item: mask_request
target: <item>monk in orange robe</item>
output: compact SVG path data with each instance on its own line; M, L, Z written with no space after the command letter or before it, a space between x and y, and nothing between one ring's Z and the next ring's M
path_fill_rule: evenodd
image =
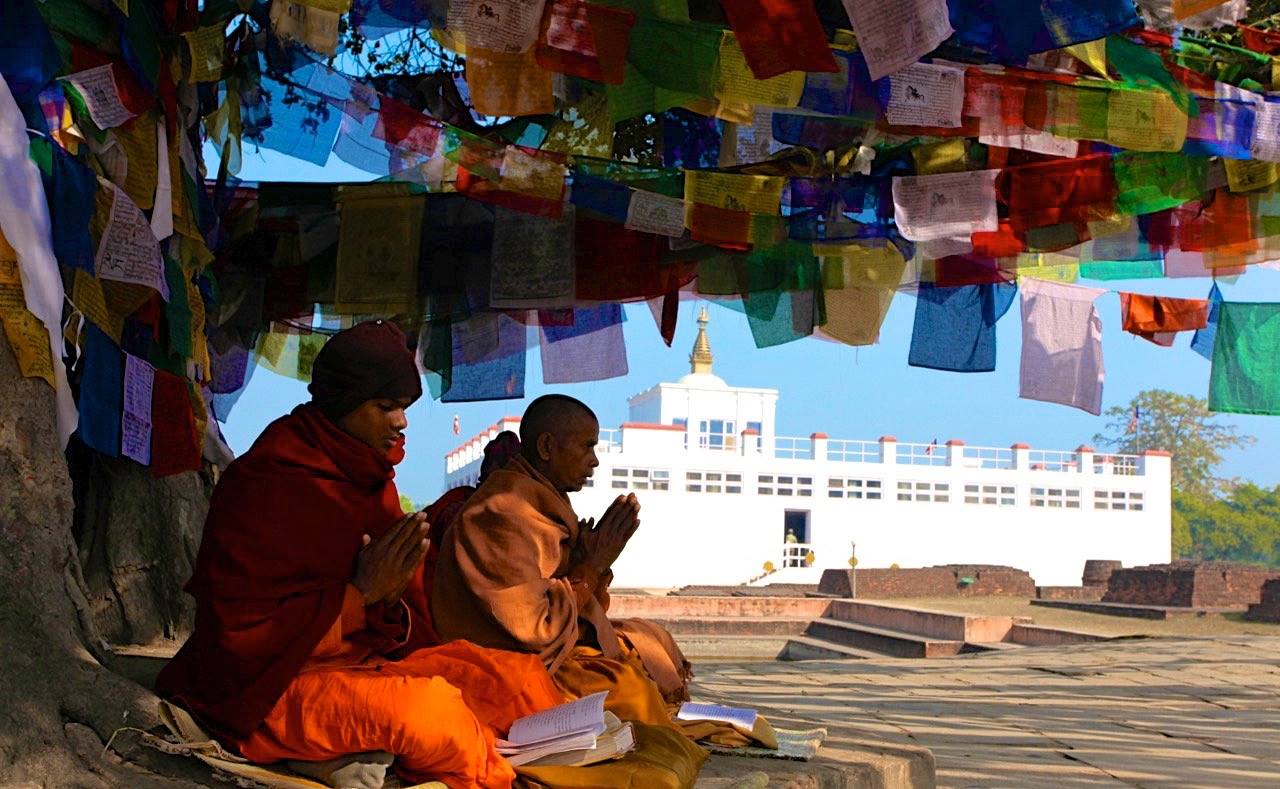
M623 719L672 727L670 707L686 699L691 668L668 632L655 624L638 620L612 622L607 615L611 566L639 525L639 505L634 495L617 498L598 523L578 520L566 494L580 489L598 464L595 454L599 428L595 415L582 402L560 395L548 395L532 402L521 421L521 453L504 468L493 472L466 503L446 532L435 568L430 604L436 628L444 639L461 638L486 646L539 655L561 688L574 697L608 689L606 707Z
M224 743L256 763L288 760L294 769L337 786L380 787L389 762L402 778L415 783L438 778L453 787L509 787L516 775L495 750L495 740L515 719L559 704L565 699L538 658L456 642L438 647L429 621L422 571L429 527L423 513L403 514L393 479L395 463L402 458L406 408L422 394L418 371L400 330L388 321L362 323L331 338L314 360L311 402L271 424L248 452L230 465L214 491L193 578L187 587L197 604L195 631L157 679L159 693L188 710Z

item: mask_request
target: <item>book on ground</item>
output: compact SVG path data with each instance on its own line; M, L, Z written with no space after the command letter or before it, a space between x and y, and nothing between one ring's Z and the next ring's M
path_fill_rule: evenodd
M757 711L753 709L725 706L707 703L684 702L677 714L677 719L686 721L703 720L722 722L730 725L746 734L750 734L754 729L758 715Z
M506 738L497 740L497 750L514 766L579 766L599 762L627 752L634 747L634 732L630 724L621 722L617 717L604 711L605 692L601 692L520 719L513 723Z

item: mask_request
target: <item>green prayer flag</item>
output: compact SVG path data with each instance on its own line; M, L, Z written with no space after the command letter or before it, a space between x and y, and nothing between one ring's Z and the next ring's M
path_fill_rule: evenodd
M1175 207L1194 199L1206 192L1209 158L1185 156L1180 153L1150 153L1125 151L1118 153L1113 157L1113 170L1116 182L1115 208L1119 213L1131 215L1147 214Z
M1210 411L1221 412L1280 415L1280 341L1280 303L1256 303L1222 302L1219 306L1219 318L1212 359L1209 398Z
M1133 279L1160 278L1164 276L1163 259L1152 259L1148 260L1118 260L1096 261L1080 264L1079 271L1079 276L1084 278L1103 281Z

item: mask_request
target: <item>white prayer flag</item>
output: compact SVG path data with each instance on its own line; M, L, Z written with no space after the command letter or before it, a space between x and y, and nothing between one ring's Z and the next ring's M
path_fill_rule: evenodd
M1001 170L982 170L919 176L894 177L892 189L897 227L905 238L914 241L929 241L998 230L995 181Z
M889 124L898 125L955 128L962 126L961 118L964 102L964 70L955 67L933 64L916 63L893 74L890 78L890 98L884 114Z
M681 237L685 229L685 213L686 205L684 200L642 190L633 189L624 226L629 229L676 238Z
M859 47L866 60L871 79L875 80L894 73L914 63L937 47L953 33L945 0L842 0L857 38Z
M1023 335L1020 374L1020 397L1071 406L1095 415L1101 414L1104 373L1102 346L1102 322L1093 303L1105 290L1029 278L1019 278L1022 304Z
M164 272L164 263L161 251L149 220L124 192L113 184L100 179L100 184L109 187L114 194L107 225L102 234L95 258L95 267L98 277L148 286L159 292L167 302L170 296Z
M152 410L152 398L155 370L149 363L126 352L123 385L122 439L121 448L124 455L145 466L150 464L151 456Z
M73 86L83 99L92 121L100 129L114 128L134 117L134 113L125 107L120 96L114 77L113 68L110 63L69 75L65 79Z

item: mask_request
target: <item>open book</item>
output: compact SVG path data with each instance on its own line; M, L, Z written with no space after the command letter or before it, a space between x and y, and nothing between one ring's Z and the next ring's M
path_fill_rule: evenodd
M759 713L755 709L732 707L706 703L684 702L677 714L677 719L687 721L703 720L720 722L728 724L745 734L751 735Z
M621 722L617 717L603 710L606 693L602 692L519 719L511 727L506 740L497 740L497 750L514 766L581 766L596 763L625 753L635 748L634 732L630 724Z

